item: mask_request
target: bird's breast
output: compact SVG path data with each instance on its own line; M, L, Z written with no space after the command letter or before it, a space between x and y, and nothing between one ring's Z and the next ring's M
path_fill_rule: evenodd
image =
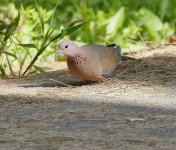
M85 59L81 61L77 61L79 60L77 58L75 62L75 59L69 58L67 61L68 68L70 72L70 73L79 78L85 80L99 81L102 80L101 74L100 67L97 68L97 64L94 64L93 60L91 63L89 59Z
M68 58L67 62L68 68L70 72L71 73L76 76L80 78L80 77L85 76L86 72L86 58L82 56L78 55L75 56L71 58Z

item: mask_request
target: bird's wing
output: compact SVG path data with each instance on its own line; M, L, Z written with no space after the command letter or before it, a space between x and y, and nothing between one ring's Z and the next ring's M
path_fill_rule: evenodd
M112 75L115 71L117 69L117 65L119 64L121 56L118 47L117 49L112 47L108 47L101 45L87 45L82 47L81 46L82 51L87 55L89 63L93 63L95 68L97 69L101 69L102 71L102 75L107 77L108 76L112 76ZM100 68L96 68L97 66L102 67Z

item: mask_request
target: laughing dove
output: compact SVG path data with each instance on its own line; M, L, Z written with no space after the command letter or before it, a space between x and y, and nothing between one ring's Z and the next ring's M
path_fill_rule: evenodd
M82 46L80 47L77 45L72 41L68 40L63 40L58 46L59 50L56 52L55 56L56 58L59 54L63 54L68 57L67 62L68 68L70 72L70 73L79 78L84 80L97 81L103 81L105 78L112 77L116 71L122 60L121 51L120 47L118 46L114 48L117 45L112 44L108 46L99 45L95 44Z

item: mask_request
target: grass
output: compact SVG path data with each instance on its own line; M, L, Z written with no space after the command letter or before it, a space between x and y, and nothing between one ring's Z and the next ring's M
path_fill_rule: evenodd
M20 12L18 12L18 15L10 24L6 25L4 21L0 27L2 36L1 39L1 49L0 47L1 61L5 54L5 61L1 62L0 71L3 77L5 77L7 73L5 67L6 69L8 65L8 68L12 77L20 76L24 76L28 74L32 67L36 70L42 73L43 69L35 65L35 64L39 57L47 48L53 41L59 40L63 38L63 37L72 33L83 26L86 22L83 22L77 25L64 29L63 29L58 33L54 34L56 30L55 28L52 28L52 22L55 10L56 10L58 3L56 6L51 17L50 16L51 20L50 25L46 30L46 25L44 20L39 6L37 0L34 0L35 4L35 8L38 14L39 22L41 31L41 35L37 35L39 38L39 36L42 38L38 39L40 44L38 46L34 43L23 43L18 39L17 32L16 33L19 24L20 18ZM18 67L19 72L17 75L12 68L13 68L16 60L17 60L19 64L19 69ZM14 47L16 49L15 52L16 54L10 52L10 47ZM36 53L34 56L30 53L29 49L32 49L36 51ZM25 52L22 57L19 51L19 45L21 50L21 51ZM26 62L28 63L27 67L24 69L23 67ZM8 58L13 56L14 60ZM32 59L29 63L28 58ZM9 47L6 45L10 45Z
M57 1L51 0L49 4L46 0L39 3L37 0L29 1L23 1L11 3L9 0L3 0L0 7L0 73L3 77L8 76L14 77L23 76L34 73L39 73L44 71L47 69L38 66L36 62L47 61L53 59L53 54L56 50L56 43L63 38L70 39L78 42L79 45L94 43L108 44L115 43L121 46L123 53L127 53L136 52L142 49L146 48L147 41L150 41L163 44L167 42L168 37L175 33L176 20L175 19L175 2L173 1L168 3L164 0L144 1L138 1L130 0L126 1L120 0L118 2L114 0L102 2L98 0L92 1L81 1L75 0L74 3L70 0L66 1L60 0ZM85 23L83 18L85 18L89 23ZM79 32L73 32L80 28Z

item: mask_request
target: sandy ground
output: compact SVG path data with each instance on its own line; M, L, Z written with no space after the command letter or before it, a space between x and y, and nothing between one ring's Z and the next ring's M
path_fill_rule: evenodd
M176 145L176 46L164 46L159 48L148 51L145 51L132 55L137 58L144 58L140 61L124 62L114 78L105 81L99 84L93 83L87 83L72 76L68 71L65 63L57 63L47 64L52 67L52 71L41 74L18 79L0 79L0 150L11 150L24 149L28 150L63 149L73 149L77 150L86 149L119 149L123 150L130 149L138 150L145 149L170 149L175 149ZM50 79L58 80L68 86L56 82Z

